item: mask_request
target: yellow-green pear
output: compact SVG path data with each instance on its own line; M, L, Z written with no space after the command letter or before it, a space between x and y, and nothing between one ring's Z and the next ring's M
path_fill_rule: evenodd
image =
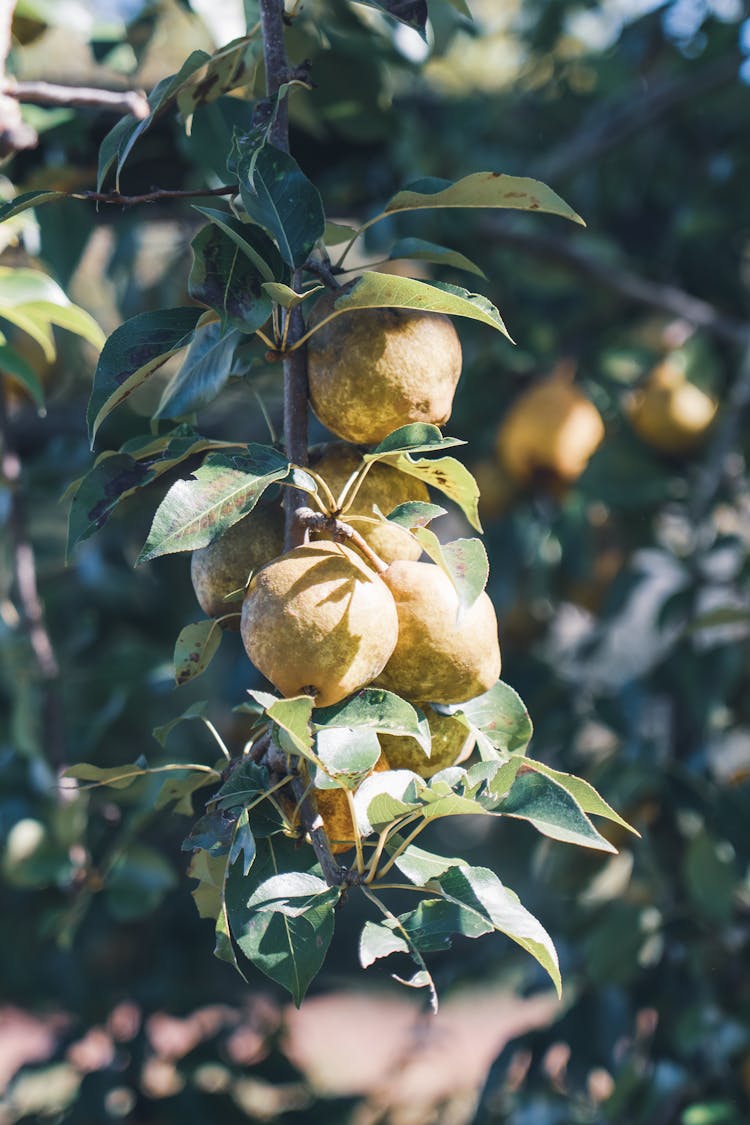
M241 636L249 657L262 674L285 696L313 695L317 706L330 706L371 682L383 669L397 642L398 620L394 600L387 586L354 550L342 544L322 541L294 548L259 570L252 580L242 606Z
M460 341L450 318L441 314L386 308L345 311L327 322L313 334L308 343L308 371L311 402L317 417L333 434L356 444L375 444L400 427L415 422L442 424L450 417L455 389L461 372L462 360ZM317 302L311 317L311 327L330 316L336 295L330 293Z
M392 769L409 769L427 779L444 768L460 763L469 756L475 745L475 737L458 717L442 714L423 703L421 708L427 719L431 736L431 752L428 756L414 737L379 734L379 741Z
M536 482L567 485L577 480L586 468L589 460L604 438L604 423L596 407L573 382L573 366L563 362L549 375L521 394L504 417L497 434L496 447L499 460L514 480L523 486Z
M458 599L454 586L444 572L433 563L397 559L383 574L383 580L393 595L398 613L398 642L377 682L381 686L415 702L457 703L471 699L492 687L500 676L501 664L496 615L491 601L484 591L457 624Z
M406 529L392 523L369 523L356 518L361 515L376 520L375 507L386 516L397 506L410 501L429 502L429 493L426 485L416 478L376 461L369 469L351 507L342 517L360 533L372 549L386 564L398 558L419 559L423 549ZM342 443L330 443L312 463L312 468L321 475L337 500L350 477L364 464L361 454L352 446Z
M704 391L687 379L685 367L678 354L674 357L668 357L652 370L643 388L635 393L626 408L633 427L642 440L661 453L674 456L688 454L700 446L717 413L717 403Z
M238 591L243 592L250 574L280 554L283 549L284 525L282 508L277 505L264 505L254 509L250 514L232 526L219 538L204 548L194 551L191 558L191 579L198 602L208 617L220 617L240 610L240 604L226 601L229 595Z

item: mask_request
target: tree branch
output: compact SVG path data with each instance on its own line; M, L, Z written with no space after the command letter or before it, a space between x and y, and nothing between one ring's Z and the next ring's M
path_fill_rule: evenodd
M117 91L88 87L73 87L38 81L20 81L6 76L0 93L19 102L45 106L90 108L109 111L123 115L130 115L142 120L148 117L151 111L145 92L131 90Z
M269 98L275 98L280 88L289 79L289 69L284 38L284 0L260 0L260 19L263 42L266 77L266 93ZM274 120L269 136L270 144L285 151L289 151L288 128L288 112L286 99L281 99L277 106Z
M227 185L211 189L178 190L155 188L146 193L135 195L124 195L116 191L108 192L87 191L80 193L70 193L72 198L127 207L166 200L235 195L239 192L239 185Z
M314 531L331 536L337 542L348 542L358 549L376 573L383 574L389 567L372 549L359 532L343 520L318 512L306 506L297 508L294 519L305 529Z
M42 721L42 742L47 756L56 769L61 769L65 760L64 737L64 722L60 684L60 670L45 620L43 606L38 592L34 549L29 535L27 514L21 474L21 462L12 442L7 417L4 385L0 379L0 473L9 493L9 533L15 589L18 601L20 626L27 634L43 690Z
M527 233L505 227L495 220L488 220L483 224L485 230L495 241L538 257L567 267L585 279L604 287L630 300L667 312L732 344L744 346L748 330L745 323L720 313L713 305L674 286L655 282L643 278L624 267L595 259L592 255L574 247L568 239ZM576 237L576 246L580 245L580 236Z

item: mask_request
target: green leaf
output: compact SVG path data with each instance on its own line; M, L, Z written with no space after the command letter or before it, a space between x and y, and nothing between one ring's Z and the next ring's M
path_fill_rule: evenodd
M450 868L439 880L443 897L449 902L455 903L467 912L466 925L476 925L484 920L513 940L533 956L549 974L559 996L561 992L561 981L557 956L552 940L537 919L522 906L513 892L506 888L492 871L487 868L464 866Z
M150 772L144 758L140 758L135 763L107 768L103 768L87 763L79 763L68 768L62 776L72 779L91 782L97 785L103 785L117 789L124 789L129 787L134 781Z
M85 310L67 301L63 303L49 301L37 301L24 306L26 312L59 327L63 328L84 339L98 350L103 347L106 337L102 330L94 319Z
M222 636L222 629L214 619L186 625L181 631L176 641L174 653L175 681L180 686L194 679L205 671L219 647Z
M698 832L690 841L684 860L684 879L693 908L713 925L727 925L731 920L734 910L739 874L731 858L723 857L717 847L717 842L704 829Z
M378 732L410 736L416 739L425 750L429 750L430 744L429 728L424 715L408 702L395 694L379 688L366 688L349 699L325 708L318 708L313 711L313 727L316 731L342 727L359 729L370 728Z
M426 24L428 16L428 12L426 0L358 0L362 3L385 12L393 18L417 31L422 38L426 40Z
M640 838L640 833L614 810L600 795L590 783L578 777L556 770L541 762L528 758L524 761L529 768L550 778L565 789L576 801L584 812L591 815L599 815L619 825Z
M315 751L325 770L316 770L315 783L318 788L330 789L339 787L332 777L348 788L356 788L363 776L371 772L381 756L381 749L376 731L365 727L356 729L337 726L319 730L315 740Z
M170 553L195 550L206 546L254 508L266 488L275 481L283 479L289 473L289 464L284 456L271 447L249 444L246 454L231 456L224 454L209 455L203 465L194 472L191 479L177 481L170 489L156 512L147 541L138 559L138 563Z
M183 777L169 775L165 778L155 802L154 808L159 810L167 807L170 803L174 802L173 813L194 817L192 799L193 795L197 790L216 783L216 777L203 772L194 771Z
M533 727L526 707L516 691L501 680L485 693L470 701L446 709L451 713L464 715L472 729L484 736L495 749L516 754L524 752L533 734Z
M358 828L363 836L368 836L376 829L384 827L403 815L416 811L421 807L420 795L426 786L424 780L410 770L391 770L386 772L375 773L366 778L357 791L354 798Z
M123 450L131 446L135 454L106 452L100 455L88 473L70 486L63 498L71 497L68 530L67 556L76 543L86 539L103 526L122 502L142 487L152 482L189 457L209 449L222 448L232 443L215 442L201 437L193 431L182 433L182 427L177 427L173 432L139 450L136 442L126 443Z
M414 459L407 453L382 455L378 459L399 470L417 478L440 491L460 507L472 527L481 532L482 528L478 513L479 489L472 475L461 462L451 457L444 457L431 460L426 458Z
M385 215L403 211L439 208L497 208L544 212L557 215L583 225L583 220L555 192L539 181L532 179L491 172L482 172L472 174L455 181L428 178L412 183L393 197L383 210Z
M194 205L194 209L208 219L224 233L255 267L263 279L269 283L284 276L286 269L276 247L263 231L247 223L242 223L229 213L211 208Z
M418 886L423 886L432 880L437 879L447 871L450 867L461 866L465 861L459 858L448 858L434 854L412 844L405 848L394 862L394 866L408 879ZM401 838L396 835L390 837L388 849L390 852L401 844Z
M387 454L426 452L467 444L462 440L444 436L438 427L428 423L411 423L394 431L385 438L369 453L363 455L364 460L383 460Z
M238 172L242 202L250 218L261 226L273 237L285 262L294 269L303 265L325 228L325 217L319 192L301 170L292 156L267 143L248 156L241 156L238 166Z
M447 266L462 270L479 276L487 280L485 273L477 265L464 255L459 252L419 238L409 237L398 240L391 249L388 256L388 260L398 260L402 259L426 261L435 264Z
M414 279L367 270L335 302L331 314L317 324L316 329L340 314L354 309L375 308L402 308L465 317L485 323L510 338L499 312L487 298L459 287L436 282L428 283Z
M331 246L339 245L348 242L355 237L357 233L357 229L350 226L329 221L326 223L323 236L323 240L326 245Z
M225 333L219 323L209 323L197 328L182 365L165 389L154 417L177 417L195 412L212 401L223 388L232 375L240 375L248 364L236 355L238 346L244 339L243 334L234 328Z
M408 501L394 508L388 515L388 522L392 522L409 529L424 527L434 519L446 514L446 510L440 506L419 501Z
M121 921L130 921L144 916L156 908L162 901L166 893L175 886L177 880L171 865L159 851L140 843L131 843L117 855L110 870L105 890L107 904L114 917Z
M322 290L324 286L315 286L303 293L297 292L288 285L277 282L268 282L263 285L263 290L275 303L288 310L292 309Z
M17 196L10 201L0 205L0 222L7 220L26 210L48 202L69 198L68 193L60 191L34 190Z
M143 313L132 318L115 330L105 343L96 368L87 414L90 440L93 444L98 428L111 411L124 401L176 352L188 345L203 311L195 306Z
M24 358L10 345L3 343L0 347L0 371L13 377L28 393L39 409L44 407L44 389L36 372Z
M288 752L295 752L310 759L313 742L313 738L310 724L314 701L312 697L303 695L287 699L276 699L266 709L266 714L286 737L282 739L282 746ZM249 692L254 696L258 693Z
M461 621L485 589L489 574L489 564L485 548L479 539L458 539L442 545L433 532L425 527L415 528L414 535L429 556L445 573L453 585L458 598L457 621Z
M598 833L575 799L557 781L528 769L518 774L508 796L503 799L497 809L501 814L528 821L541 833L553 839L616 854L616 849Z
M182 722L196 719L205 720L208 712L208 703L205 701L196 701L187 708L182 714L159 726L152 731L153 736L159 743L162 747L165 746L167 738L173 729Z
M213 857L229 855L233 839L237 816L230 811L219 809L214 809L201 817L196 821L187 837L182 841L181 850L188 851L199 849L203 850Z
M243 876L247 876L257 853L256 843L250 826L248 809L244 808L241 812L236 824L233 838L230 846L229 859L229 865L235 864L241 856Z
M341 891L325 886L315 865L305 865L305 857L294 842L282 836L258 841L256 860L248 876L244 877L237 864L231 867L227 878L226 901L231 933L242 953L265 974L290 992L296 1005L300 1004L311 982L323 964L334 930L334 908ZM316 878L317 895L308 881L300 882L300 875ZM278 876L289 876L288 883L279 882ZM301 909L298 913L290 911L295 905Z
M237 242L215 224L202 229L191 242L194 260L188 283L188 291L193 299L215 310L220 315L222 331L232 327L246 333L253 333L268 320L272 312L272 300L263 290L264 277Z
M198 881L198 886L191 891L200 918L217 919L222 909L223 885L227 862L226 857L215 857L198 848L192 855L187 871L188 877Z
M212 102L230 91L242 87L252 85L262 51L262 43L257 29L253 34L237 38L219 49L201 65L194 69L174 95L179 110L184 118L189 118L198 106Z
M39 344L48 360L53 360L56 353L51 325L57 325L82 337L98 349L102 347L105 338L101 329L91 316L79 307L71 303L63 290L54 280L39 270L5 266L0 268L0 315L30 335Z
M359 958L362 968L368 968L377 960L387 957L395 953L409 953L409 946L404 938L399 934L386 922L376 922L366 921L360 936L359 947Z

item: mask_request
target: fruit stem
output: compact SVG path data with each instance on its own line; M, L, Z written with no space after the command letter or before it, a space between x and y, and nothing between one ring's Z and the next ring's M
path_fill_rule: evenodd
M314 512L310 507L299 507L294 514L299 526L308 532L312 530L329 536L337 542L347 542L359 550L374 570L380 575L388 569L388 565L377 555L358 532L348 524L334 517Z

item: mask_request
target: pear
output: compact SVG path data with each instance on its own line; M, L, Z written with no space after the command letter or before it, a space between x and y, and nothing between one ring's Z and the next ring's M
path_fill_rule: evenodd
M352 524L378 556L386 563L402 558L418 559L423 550L407 530L395 524L380 523L376 525L356 520L359 515L377 518L374 510L376 506L386 517L397 506L410 501L429 502L429 493L425 484L416 478L376 461L369 469L352 506L342 518ZM346 482L363 463L360 453L351 446L341 443L331 443L311 465L324 479L337 500Z
M318 810L323 820L325 829L331 845L331 851L336 854L350 850L354 845L355 836L348 799L343 789L339 787L333 789L316 789L314 793ZM372 772L383 772L391 768L386 755L382 752Z
M676 357L668 357L652 370L643 388L632 397L626 408L631 424L642 440L661 453L677 456L689 453L700 446L716 414L717 404L708 394L687 379L683 363Z
M523 485L532 484L537 479L546 477L551 484L571 484L580 477L604 436L604 424L597 408L572 382L573 371L570 364L560 364L551 374L521 394L504 417L497 435L496 449L499 460L514 480Z
M415 702L457 703L473 698L489 689L498 679L501 666L496 617L492 603L484 591L457 625L458 598L451 581L441 569L433 563L398 560L389 566L382 576L395 601L398 614L398 641L376 684Z
M278 506L265 505L256 508L248 515L228 529L221 537L204 548L194 551L191 558L191 579L198 602L208 617L221 617L241 607L225 600L232 592L244 591L249 575L280 554L283 549L284 525L282 509Z
M454 393L461 372L462 358L460 342L450 318L441 314L386 308L354 310L337 315L313 334L308 343L308 371L311 404L318 418L335 435L356 444L376 444L394 430L409 423L421 422L442 425L450 416ZM329 294L316 303L310 322L311 327L331 314L335 295Z
M387 586L350 547L338 543L322 541L294 548L262 568L252 579L242 606L240 631L248 656L255 666L284 695L312 694L318 707L332 705L371 682L382 670L395 647L398 631L398 619L393 598Z
M414 737L379 734L379 741L392 769L409 769L427 779L444 768L460 763L469 756L475 745L475 737L457 717L441 714L423 703L421 707L427 719L431 736L431 752L429 758Z

